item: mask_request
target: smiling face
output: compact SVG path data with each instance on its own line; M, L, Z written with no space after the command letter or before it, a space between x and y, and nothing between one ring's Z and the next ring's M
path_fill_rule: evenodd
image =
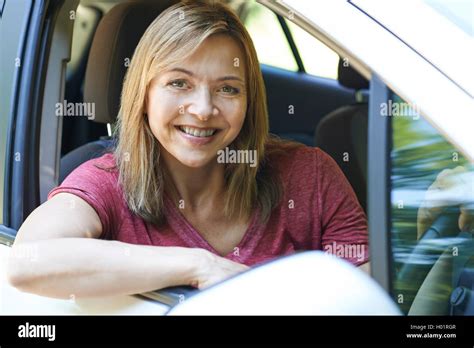
M231 144L238 135L245 119L247 103L244 59L242 50L235 40L225 35L219 34L210 36L200 45L192 55L161 72L151 82L147 97L147 111L149 125L154 135L161 145L160 149L165 161L177 161L186 166L196 168L205 166L216 158L218 150L222 149Z

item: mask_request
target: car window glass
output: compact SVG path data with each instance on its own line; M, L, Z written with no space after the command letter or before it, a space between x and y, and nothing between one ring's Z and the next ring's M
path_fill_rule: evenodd
M307 73L312 75L334 79L337 79L337 71L339 56L332 50L317 39L295 24L289 21L287 21L291 33Z
M265 7L253 1L249 1L247 5L245 17L243 20L248 31L251 36L256 49L259 61L264 64L270 65L292 71L298 71L297 64L288 42L275 14Z
M474 168L453 145L446 141L440 133L420 116L415 107L411 107L398 96L394 96L392 101L381 107L382 115L391 117L392 133L391 167L391 236L393 264L392 274L394 298L404 313L426 315L433 314L442 315L474 313L474 247L473 243L474 223ZM464 214L460 218L460 210Z

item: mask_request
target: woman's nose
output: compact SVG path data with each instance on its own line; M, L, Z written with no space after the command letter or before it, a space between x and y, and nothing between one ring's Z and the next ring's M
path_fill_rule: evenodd
M188 108L188 112L198 118L202 121L206 121L215 113L214 108L215 110L214 104L213 106L212 96L208 88L203 87L197 90L193 99Z

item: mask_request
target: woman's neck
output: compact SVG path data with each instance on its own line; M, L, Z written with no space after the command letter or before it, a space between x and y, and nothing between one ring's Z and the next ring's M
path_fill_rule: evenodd
M179 204L184 204L184 210L190 212L194 212L198 210L204 210L213 209L214 207L223 206L224 202L225 189L224 166L214 161L203 167L197 168L192 168L184 165L168 153L162 150L162 160L167 169L168 177L175 189L174 194L170 192L179 202Z

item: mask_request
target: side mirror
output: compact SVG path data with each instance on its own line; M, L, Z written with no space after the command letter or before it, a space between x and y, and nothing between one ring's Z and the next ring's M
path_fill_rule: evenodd
M347 262L320 251L308 251L275 260L240 274L196 294L170 310L168 315L400 315L401 311L385 291L370 277Z

